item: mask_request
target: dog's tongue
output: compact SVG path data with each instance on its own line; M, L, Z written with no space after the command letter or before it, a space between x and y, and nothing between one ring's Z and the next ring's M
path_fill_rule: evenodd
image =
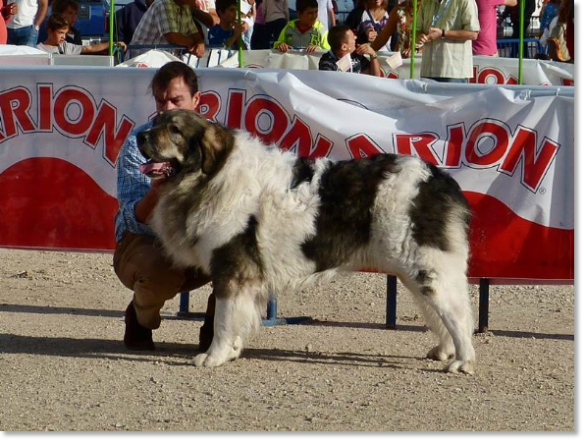
M145 163L140 165L139 168L140 172L147 175L164 175L171 176L173 169L169 162L162 162L160 163Z

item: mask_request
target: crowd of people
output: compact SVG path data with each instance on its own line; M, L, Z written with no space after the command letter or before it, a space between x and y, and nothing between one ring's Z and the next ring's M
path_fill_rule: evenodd
M181 47L183 51L201 58L207 48L231 49L273 49L284 53L293 50L309 53L327 51L323 56L322 69L358 72L379 75L378 61L374 62L377 51L400 52L403 57L409 57L413 50L422 55L420 76L440 81L463 82L472 75L472 59L474 55L497 56L498 8L506 7L503 17L510 16L517 34L518 0L353 0L355 7L342 23L337 23L333 0L294 0L297 18L291 19L289 0L134 0L115 13L115 39L123 52L130 45L126 58L131 58L154 47ZM103 53L109 48L106 44L83 45L80 33L75 27L80 7L76 0L52 0L51 17L47 16L48 0L0 0L0 44L29 45L50 53L70 54ZM571 61L574 57L574 0L544 0L540 13L540 36L543 47L548 47L548 53L541 56L558 61ZM534 10L535 0L525 2L527 18ZM413 26L416 32L416 41L411 41ZM415 1L418 14L414 24ZM353 49L347 58L345 53L349 48Z

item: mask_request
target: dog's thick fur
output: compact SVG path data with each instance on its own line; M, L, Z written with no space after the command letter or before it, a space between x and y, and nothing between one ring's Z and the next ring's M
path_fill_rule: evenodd
M343 270L376 269L381 272L395 274L413 294L421 308L428 326L438 335L440 343L426 355L437 360L452 359L445 369L450 372L473 373L475 360L472 338L473 326L466 274L468 254L469 207L456 181L435 167L413 157L384 154L367 159L333 162L327 159L301 159L276 147L267 147L247 133L231 130L207 121L194 112L178 110L163 113L152 128L138 135L138 143L142 153L153 161L171 163L175 174L161 188L161 197L153 212L152 225L167 251L178 265L200 267L211 275L217 301L213 342L208 351L194 358L197 366L218 366L240 355L247 335L258 326L268 293L282 294L319 276L329 276Z

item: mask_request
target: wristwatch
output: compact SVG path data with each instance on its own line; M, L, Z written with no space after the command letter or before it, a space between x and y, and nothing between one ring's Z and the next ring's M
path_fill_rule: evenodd
M377 54L370 54L370 60L373 60L378 58Z
M442 29L441 34L441 38L444 39L446 38L446 33L445 29Z

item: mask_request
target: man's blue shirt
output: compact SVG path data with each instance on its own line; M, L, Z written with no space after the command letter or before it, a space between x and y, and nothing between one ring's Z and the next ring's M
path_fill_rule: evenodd
M115 218L115 228L116 242L120 241L124 232L129 231L136 234L154 236L154 234L147 224L141 223L136 219L135 210L136 205L146 194L150 188L150 179L140 172L139 166L147 160L140 152L137 145L136 135L140 132L151 127L153 123L152 121L134 130L130 135L125 142L118 159L117 168L117 194L119 210Z

